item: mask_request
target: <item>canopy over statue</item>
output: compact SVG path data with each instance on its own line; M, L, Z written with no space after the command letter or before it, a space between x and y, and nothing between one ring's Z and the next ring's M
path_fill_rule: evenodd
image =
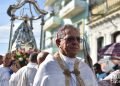
M17 3L9 6L8 11L7 9L7 13L11 18L11 26L10 30L9 43L8 52L12 51L10 50L15 50L19 48L25 48L25 50L29 50L27 49L32 48L36 49L37 48L36 45L35 38L34 38L32 30L32 26L33 20L37 20L41 18L41 23L41 27L43 27L42 25L44 25L44 17L48 12L40 8L38 3L37 0L17 0ZM18 28L15 32L14 37L13 34L12 35L13 30L14 22L17 18L17 20L29 21L30 23L30 27L29 24L27 22L23 22ZM41 34L40 47L42 44L42 36ZM41 28L41 33L43 33L42 29ZM20 15L19 13L20 11ZM11 37L13 36L13 38ZM41 47L40 48L41 50Z
M22 22L18 28L16 30L13 36L12 43L12 51L18 49L23 49L23 47L26 51L30 49L30 48L37 49L36 43L34 35L32 31L33 28L31 27L30 26L28 22L27 21L23 21L25 22Z

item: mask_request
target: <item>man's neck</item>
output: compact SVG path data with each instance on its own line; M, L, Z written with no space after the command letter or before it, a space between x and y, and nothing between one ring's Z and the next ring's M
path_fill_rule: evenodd
M66 56L59 51L59 52L61 59L62 59L66 62L74 62L75 60L75 58L71 58L67 56Z
M59 53L67 57L72 59L73 58L77 58L75 57L77 56L73 55L66 54L61 51L59 51Z

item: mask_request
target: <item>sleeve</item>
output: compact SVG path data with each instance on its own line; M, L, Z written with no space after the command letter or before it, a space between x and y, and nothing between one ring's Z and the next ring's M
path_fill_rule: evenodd
M98 86L98 83L94 73L90 67L85 63L84 62L80 62L80 69L81 75L83 78L83 80L86 86ZM88 84L88 82L89 82L89 83Z
M87 65L90 75L90 76L92 80L91 83L92 81L92 86L98 86L98 83L97 78L96 78L94 73L92 69Z
M24 69L24 67L20 69L15 73L13 74L15 75L12 75L9 81L10 86L17 86L18 82L19 81L20 81L21 76Z
M17 82L17 86L27 86L27 78L25 72L21 75L21 79L20 77L18 84Z
M0 68L0 86L8 86L9 84L9 80L10 76L9 73L6 72L6 74L3 70L5 69Z
M34 79L33 86L45 86L41 84L43 80L44 76L45 68L44 70L44 65L41 64L39 67L39 68L36 74Z
M9 86L17 86L17 82L16 73L13 73L11 76L10 80L9 81Z

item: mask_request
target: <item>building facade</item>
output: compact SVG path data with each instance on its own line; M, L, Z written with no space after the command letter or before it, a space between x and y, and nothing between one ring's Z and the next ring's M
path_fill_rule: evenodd
M45 6L49 8L49 9L52 13L47 15L47 18L44 27L43 27L45 32L46 30L45 41L45 46L44 50L48 51L51 53L53 53L57 51L57 48L55 44L55 35L58 29L61 25L68 24L72 24L77 27L79 28L81 35L81 39L82 37L83 41L81 44L81 50L79 54L79 56L84 57L85 51L89 52L91 57L93 61L93 64L97 62L99 59L97 52L98 50L104 46L113 42L117 42L120 41L120 29L119 25L120 21L120 0L46 0L45 5Z
M98 50L104 46L114 42L120 42L120 0L98 0L100 1L96 4L97 3L91 3L90 10L91 14L89 18L89 22L88 25L90 29L90 34L89 38L90 42L89 41L90 49L90 54L92 58L94 63L100 59L100 58L97 53ZM93 45L94 43L94 47Z
M86 0L46 0L46 4L45 2L46 7L48 7L51 12L53 12L51 16L50 14L44 26L44 30L46 31L47 34L46 34L46 42L45 46L46 44L45 50L49 50L52 53L54 53L57 49L55 45L55 35L58 29L61 25L68 24L72 24L80 29L82 39L83 37L83 35L82 35L84 31L86 21L85 21L88 15L88 10L87 6L88 8L88 2L87 4ZM83 57L83 45L81 42L81 50L79 56ZM49 35L47 35L48 34L49 32Z

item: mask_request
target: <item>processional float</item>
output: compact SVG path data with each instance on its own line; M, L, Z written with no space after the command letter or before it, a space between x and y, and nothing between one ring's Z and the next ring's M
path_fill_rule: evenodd
M33 32L32 33L33 27L33 20L36 20L41 18L41 28L40 32L41 30L40 37L40 48L41 50L42 40L42 34L43 30L42 29L44 28L42 28L44 24L44 17L47 13L47 12L39 8L39 6L37 2L38 1L32 0L19 0L16 4L12 5L10 5L7 11L7 13L11 18L11 23L10 34L9 43L8 52L9 52L13 49L23 48L25 49L32 48L37 49L35 38ZM29 9L31 16L26 15L28 14L24 15L23 14L19 16L15 15L15 12L19 9L25 5L25 4L29 4ZM20 25L16 30L14 34L13 36L13 29L15 19L16 20L21 20L23 21ZM32 5L35 11L38 15L39 16L34 16L32 11L31 9L31 5ZM12 35L13 37L12 39Z

